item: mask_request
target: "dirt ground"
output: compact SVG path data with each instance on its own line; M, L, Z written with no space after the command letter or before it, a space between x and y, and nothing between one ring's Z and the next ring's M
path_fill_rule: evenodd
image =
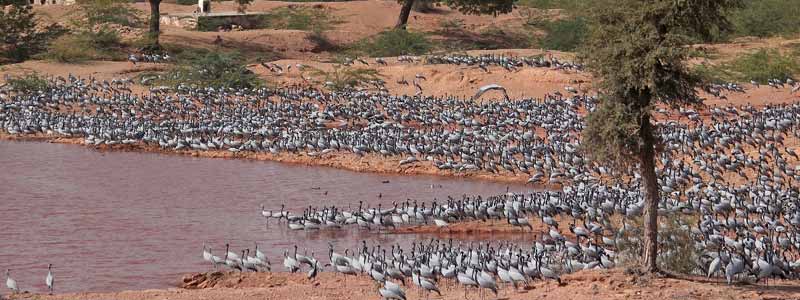
M177 300L290 299L328 299L333 300L366 299L381 299L375 283L366 276L349 277L324 271L314 280L307 279L306 274L272 273L212 273L187 275L182 282L176 284L185 288L175 288L160 290L126 291L111 293L83 293L50 295L28 294L11 295L8 299L77 300L160 300L164 299ZM723 299L727 300L774 299L800 299L800 282L775 280L765 284L738 284L730 286L721 281L695 277L669 278L646 278L626 274L621 270L590 270L563 276L561 287L554 281L537 280L517 290L510 286L501 286L499 295L484 293L485 299L506 299L511 300L534 299L591 299L595 300L650 299ZM426 294L413 287L404 287L408 299L438 299L448 300L465 299L465 289L456 283L441 280L438 284L443 296ZM467 299L481 299L478 289L466 289Z

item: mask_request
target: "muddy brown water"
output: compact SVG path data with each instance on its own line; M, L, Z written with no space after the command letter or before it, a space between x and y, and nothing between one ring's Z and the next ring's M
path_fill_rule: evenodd
M212 269L202 259L202 243L209 243L215 255L224 256L224 245L229 242L235 251L253 247L256 241L272 261L274 269L282 270L282 253L297 244L301 252L306 248L322 261L327 262L327 243L332 242L341 253L365 240L370 244L408 244L430 238L422 235L386 235L353 228L347 230L291 231L273 221L267 224L260 214L260 205L277 210L284 203L290 211L300 211L309 205L357 206L360 200L373 205L404 201L408 198L427 201L465 194L492 195L505 192L510 185L464 179L418 176L411 177L346 171L330 168L299 166L270 162L196 158L131 152L100 152L80 146L33 142L0 141L0 270L9 269L23 291L42 292L48 263L53 263L57 292L108 291L172 287L176 285L182 274ZM511 191L526 192L532 188L510 184Z

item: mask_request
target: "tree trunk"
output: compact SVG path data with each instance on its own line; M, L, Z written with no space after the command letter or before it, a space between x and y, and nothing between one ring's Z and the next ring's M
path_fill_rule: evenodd
M650 121L650 117L649 113L645 113L641 118L640 137L643 144L640 153L641 172L644 183L644 196L645 200L644 215L644 256L642 262L646 272L653 273L658 271L657 261L658 249L658 207L660 198L656 172L655 171L655 155L653 131Z
M395 24L395 29L406 29L406 26L415 0L404 0L403 5L401 9L400 15L398 19L396 26Z
M158 38L160 31L160 4L161 0L149 0L151 10L149 24L149 33L151 37L154 40L154 44L158 45Z

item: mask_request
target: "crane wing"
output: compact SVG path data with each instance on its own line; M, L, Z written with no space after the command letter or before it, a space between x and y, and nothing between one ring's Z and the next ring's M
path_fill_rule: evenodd
M506 89L503 87L497 84L491 84L480 87L477 92L473 98L474 99L480 98L483 94L489 91L494 90L498 90L502 91L505 97L507 98Z

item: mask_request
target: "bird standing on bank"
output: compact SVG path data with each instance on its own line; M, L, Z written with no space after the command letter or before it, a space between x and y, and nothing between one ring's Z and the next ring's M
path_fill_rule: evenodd
M54 277L52 273L52 264L48 264L48 272L46 277L45 282L48 288L49 294L52 295L54 290Z
M17 283L14 279L10 277L10 269L7 269L6 272L6 278L7 276L6 284L7 288L11 289L13 294L19 292L19 287L18 289Z

